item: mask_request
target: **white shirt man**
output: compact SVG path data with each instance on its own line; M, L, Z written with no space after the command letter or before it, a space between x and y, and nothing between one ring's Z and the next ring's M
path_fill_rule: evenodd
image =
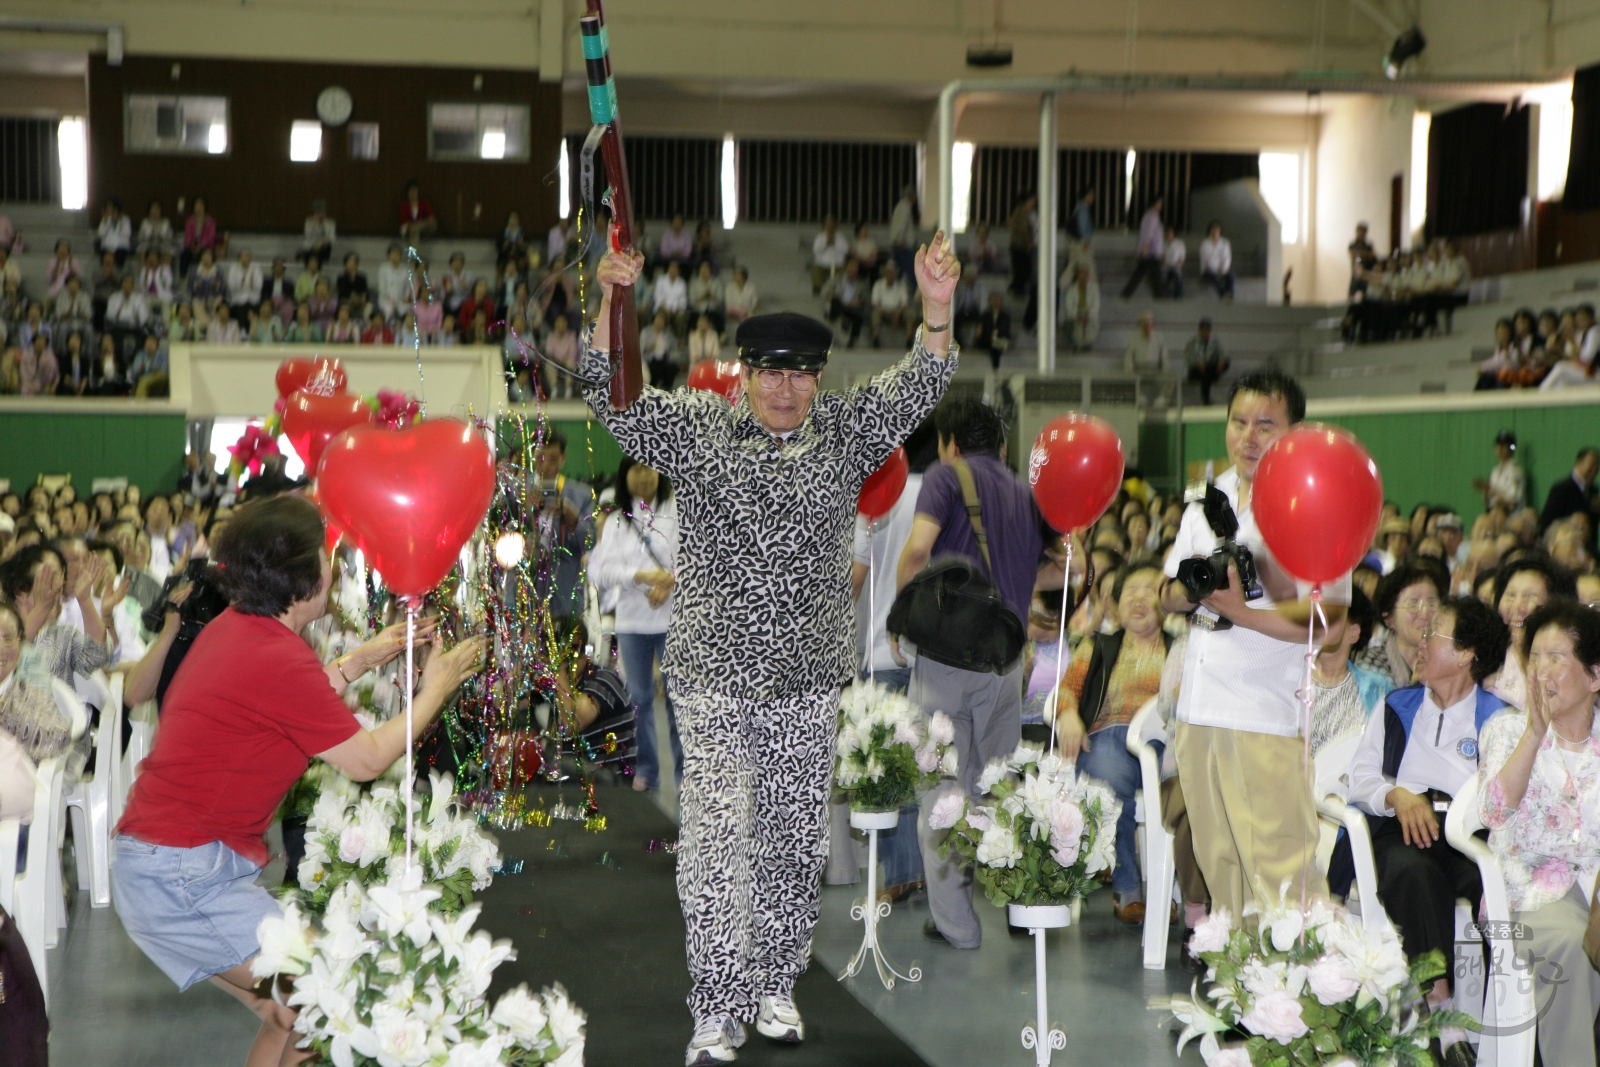
M661 275L656 282L653 295L654 301L653 311L666 311L673 314L679 314L686 311L688 304L687 282L680 276L674 278L670 271Z
M252 262L249 251L240 252L238 262L228 265L226 279L229 304L235 306L256 306L260 301L260 296L263 286L263 276L260 266Z
M880 313L892 313L904 309L909 301L909 290L902 279L885 276L877 280L873 285L870 298L873 310Z
M819 233L813 243L813 259L816 267L828 270L837 270L843 267L850 255L850 243L844 234L836 229L831 238L826 231Z
M1129 374L1144 373L1167 373L1169 360L1164 336L1153 328L1153 314L1146 312L1140 316L1138 325L1124 352L1124 371Z
M1209 556L1220 543L1199 502L1188 505L1164 569L1170 580L1162 586L1162 604L1167 610L1192 612L1177 712L1176 753L1194 835L1195 853L1216 905L1236 915L1256 897L1258 881L1272 894L1285 878L1320 893L1326 888L1314 862L1318 821L1300 739L1304 711L1295 694L1303 684L1308 629L1297 613L1285 614L1278 605L1305 599L1310 587L1291 578L1273 558L1256 526L1250 492L1262 453L1304 416L1304 395L1295 381L1273 373L1245 377L1230 402L1224 442L1235 465L1214 481L1238 519L1237 543L1252 552L1259 576L1260 596L1248 601L1230 563L1227 583L1194 605L1175 576L1186 559ZM1335 621L1351 598L1349 574L1322 587L1324 612Z
M1209 236L1201 241L1198 251L1201 273L1209 273L1221 278L1232 270L1231 255L1231 242L1220 234L1214 238Z
M143 294L131 290L130 284L112 294L108 301L105 318L107 323L121 328L141 328L147 324L149 317L147 302Z
M1185 241L1179 236L1175 235L1166 242L1162 257L1163 268L1167 270L1181 271L1186 262L1187 251Z

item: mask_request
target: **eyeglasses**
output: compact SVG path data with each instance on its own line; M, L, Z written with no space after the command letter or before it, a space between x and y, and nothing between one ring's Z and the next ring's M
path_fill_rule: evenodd
M1440 606L1440 601L1436 598L1413 598L1402 601L1397 605L1406 613L1414 615L1436 612Z
M755 377L761 389L765 392L776 392L787 382L797 393L808 394L816 391L818 384L818 373L809 371L785 371L773 369L763 369L756 372Z

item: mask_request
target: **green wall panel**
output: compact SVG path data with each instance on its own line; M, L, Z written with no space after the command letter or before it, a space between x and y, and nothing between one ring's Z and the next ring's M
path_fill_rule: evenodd
M568 440L567 460L562 472L568 477L592 483L597 474L614 474L623 455L621 448L602 424L595 420L550 420L550 425L560 430ZM517 431L514 419L501 418L501 439L508 441L513 440ZM532 420L526 423L532 432Z
M19 412L0 412L0 477L9 478L14 491L35 483L39 474L71 473L78 494L88 494L94 477L126 477L145 492L173 490L181 473L186 443L186 418L180 414L122 414Z
M1373 455L1383 477L1385 498L1398 504L1407 514L1416 504L1451 505L1469 520L1483 510L1481 495L1471 486L1475 478L1486 478L1496 461L1492 441L1500 429L1512 429L1519 439L1519 457L1528 474L1530 504L1540 509L1551 485L1568 474L1579 448L1600 443L1600 406L1563 406L1555 407L1342 415L1319 420L1346 428L1356 435ZM1184 448L1186 465L1214 457L1226 465L1222 422L1198 422L1185 425ZM1141 456L1167 455L1170 426L1151 424L1141 436Z

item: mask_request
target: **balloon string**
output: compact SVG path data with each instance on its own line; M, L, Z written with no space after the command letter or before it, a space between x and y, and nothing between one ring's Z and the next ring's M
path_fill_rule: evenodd
M1054 684L1050 692L1056 699L1052 702L1047 701L1047 706L1058 709L1059 697L1058 689L1062 678L1068 605L1071 600L1070 591L1072 552L1072 534L1069 532L1065 540L1065 557L1063 595L1059 626ZM1049 752L1056 752L1056 733L1057 713L1053 713L1051 718Z
M415 627L418 604L415 599L408 599L405 604L407 620L406 643L406 672L405 703L406 727L404 789L406 811L405 852L406 870L410 871L412 864L414 825L414 765L411 749L414 736L414 718L413 703L415 683L414 660Z
M1321 604L1321 584L1314 587L1310 595L1311 610L1308 614L1308 632L1303 684L1298 696L1302 705L1303 764L1304 779L1313 791L1313 805L1321 799L1314 794L1317 786L1314 776L1311 748L1312 722L1314 695L1313 669L1316 655L1315 630L1320 619L1326 632L1326 617ZM1303 835L1302 864L1300 894L1300 908L1303 913L1307 905L1307 888L1312 851L1309 841Z
M877 623L875 605L875 538L876 522L868 522L869 554L867 581L869 596L869 612L868 637L866 642L869 679L869 685L875 685L875 646Z

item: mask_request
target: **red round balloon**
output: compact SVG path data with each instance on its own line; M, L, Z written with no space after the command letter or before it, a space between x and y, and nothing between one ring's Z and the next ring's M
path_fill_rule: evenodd
M732 404L736 404L743 392L743 384L739 362L707 359L698 362L689 370L688 383L690 387L716 393L722 396Z
M1276 560L1295 578L1316 584L1331 581L1352 570L1368 551L1377 528L1383 501L1382 479L1372 457L1352 434L1338 427L1307 423L1278 438L1262 455L1251 490L1251 508L1263 539Z
M1121 440L1109 424L1099 418L1070 411L1048 422L1037 437L1029 458L1029 481L1041 512L1055 530L1062 533L1082 529L1100 517L1116 495L1123 479L1124 461Z
M900 497L905 487L908 474L908 460L903 447L897 447L889 456L882 466L870 476L862 486L858 500L858 512L870 522L886 516Z
M366 556L391 591L405 597L420 596L436 586L455 563L459 552L487 511L495 487L496 471L492 450L477 431L458 421L443 418L396 431L358 427L335 438L321 458L317 476L319 498L328 516Z
M373 424L376 420L375 413L362 398L354 394L338 393L328 396L297 390L289 396L282 417L281 428L309 472L314 473L324 451L333 438L353 426Z
M297 390L303 389L314 380L320 379L326 381L332 393L343 393L347 385L346 373L339 360L325 357L307 358L294 357L283 361L277 370L275 380L279 396L285 398Z

